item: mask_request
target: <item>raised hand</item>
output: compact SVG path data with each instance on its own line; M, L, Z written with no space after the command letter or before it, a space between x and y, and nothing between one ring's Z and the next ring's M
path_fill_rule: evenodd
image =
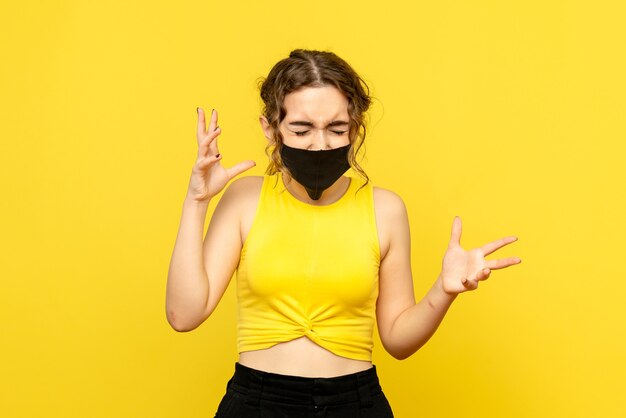
M207 131L204 111L198 107L197 142L198 140L198 154L196 162L193 168L188 190L188 195L198 201L207 201L220 192L232 178L253 167L256 164L250 160L241 162L230 168L223 167L220 162L222 158L217 145L217 138L221 133L221 129L217 125L217 111L213 110L211 114L209 126Z
M518 257L511 257L493 260L486 260L483 258L504 246L516 241L518 239L513 236L506 237L486 244L479 248L469 250L465 250L460 246L460 242L462 227L461 219L457 215L453 222L451 237L448 248L444 256L441 276L444 292L451 294L456 294L475 289L478 287L478 282L488 278L492 270L505 268L522 262Z

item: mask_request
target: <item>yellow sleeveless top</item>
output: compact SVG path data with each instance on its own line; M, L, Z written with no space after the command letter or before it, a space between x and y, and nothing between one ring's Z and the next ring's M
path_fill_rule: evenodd
M269 348L276 344L305 336L334 354L352 359L371 361L373 327L375 320L375 307L378 294L378 276L380 261L380 251L373 204L373 189L370 183L358 190L363 183L360 178L352 177L347 191L337 202L323 206L310 205L295 198L284 186L281 173L264 177L256 214L250 231L243 246L237 272L238 324L237 344L239 352Z

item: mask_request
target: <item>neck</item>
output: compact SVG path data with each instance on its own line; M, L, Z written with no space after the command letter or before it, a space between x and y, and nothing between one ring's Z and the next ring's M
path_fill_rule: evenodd
M288 192L290 193L299 200L305 203L316 206L322 206L332 204L341 198L349 188L351 180L347 176L342 176L323 192L318 200L314 200L310 198L304 186L303 186L287 174L282 172L283 182Z

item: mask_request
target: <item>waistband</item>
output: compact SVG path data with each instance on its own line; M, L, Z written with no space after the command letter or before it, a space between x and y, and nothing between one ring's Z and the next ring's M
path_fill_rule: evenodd
M371 397L382 391L375 366L367 370L351 374L327 378L317 378L285 375L266 372L247 367L237 362L235 366L235 372L228 384L228 388L247 396L246 403L253 405L258 405L261 399L277 402L317 406L359 401L361 405L366 407L372 405Z

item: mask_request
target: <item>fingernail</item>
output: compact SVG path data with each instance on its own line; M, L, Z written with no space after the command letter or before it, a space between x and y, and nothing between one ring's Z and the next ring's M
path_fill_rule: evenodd
M216 156L216 158L220 158L221 156L221 155L219 152Z
M217 130L221 128L218 126L214 129Z
M215 111L215 109L212 109L212 115Z

